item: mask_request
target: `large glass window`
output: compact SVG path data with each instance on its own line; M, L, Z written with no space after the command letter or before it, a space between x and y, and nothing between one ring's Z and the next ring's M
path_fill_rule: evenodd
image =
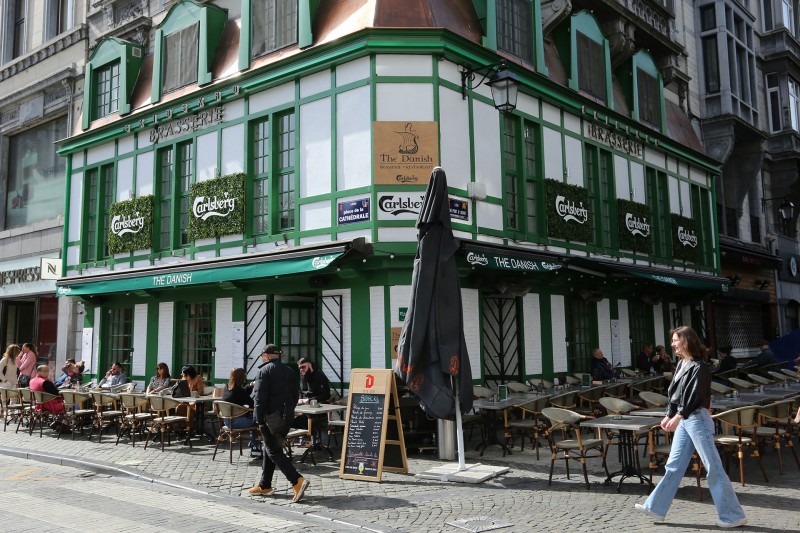
M114 198L114 165L106 165L101 167L90 169L85 172L85 200L86 212L83 220L84 226L82 246L84 261L95 261L107 256L107 237L109 225L108 209Z
M108 310L108 321L106 325L106 340L103 350L105 357L100 370L103 372L109 368L116 362L120 363L126 375L131 378L131 355L133 351L133 319L134 315L132 306L123 308L113 308Z
M773 0L761 0L762 10L763 28L765 32L770 31L774 28L773 11L772 4ZM710 11L707 8L706 11Z
M788 88L790 113L790 117L792 128L796 131L800 131L800 89L798 89L798 83L789 77L788 82Z
M670 213L668 183L666 174L650 168L646 168L647 203L651 209L653 221L653 251L655 256L669 259L671 247L671 218Z
M12 59L20 56L26 52L26 0L14 0L13 26L12 47Z
M297 0L252 0L252 54L254 58L286 47L297 43Z
M540 234L541 217L539 213L540 190L541 184L539 168L539 161L537 143L538 130L536 125L532 122L508 115L504 119L504 137L503 141L504 157L504 205L505 221L507 230L525 234L530 239L536 239Z
M252 232L257 235L281 232L295 228L295 113L291 112L273 115L262 119L252 125L251 137L253 145L252 169L254 176L252 183Z
M163 68L163 94L196 82L198 69L198 56L199 42L198 38L199 26L197 22L164 37Z
M585 151L586 167L586 182L589 201L592 206L592 211L598 215L594 217L593 232L594 244L607 249L614 247L616 243L617 226L615 214L616 209L615 204L616 196L614 190L614 181L612 167L612 153L587 144Z
M316 311L313 302L294 302L278 301L276 304L279 320L280 345L283 352L282 361L296 360L302 357L315 358L318 351L317 344Z
M51 39L57 36L73 27L74 13L74 0L49 0L45 5L45 35L46 39Z
M271 121L267 119L254 124L253 128L254 156L254 170L252 202L253 214L253 234L265 234L269 232L269 179L270 173L269 159L270 127Z
M280 231L293 229L295 224L295 113L291 112L278 117L278 121L277 167L278 227Z
M633 359L632 364L635 364L635 357L643 348L645 344L653 345L654 333L654 313L653 306L636 299L630 299L628 303L629 326L631 349Z
M716 35L702 38L702 47L704 71L706 93L712 94L720 92L720 84L719 61Z
M603 44L592 39L580 32L577 32L576 39L577 44L578 78L578 85L580 90L589 94L604 102L607 100L605 65L605 57Z
M119 62L115 62L105 67L101 68L96 71L94 79L95 81L94 93L95 103L95 111L94 118L97 119L118 111L119 99Z
M793 5L795 0L782 0L782 22L784 27L792 34L795 32L794 7Z
M188 245L189 201L189 189L192 182L194 154L192 140L177 145L165 148L158 152L158 175L159 181L156 218L158 222L158 248L163 251Z
M637 69L638 106L639 112L639 119L652 125L660 128L661 122L660 109L661 111L660 99L659 82L657 78L648 74L641 69Z
M186 303L180 307L180 329L179 352L175 375L182 366L191 365L197 370L198 374L203 376L205 381L211 381L213 377L214 327L214 304L210 302Z
M567 350L568 362L568 371L573 372L587 373L591 372L591 362L593 350L598 347L597 322L597 312L596 305L577 295L569 297L567 308L568 344Z
M65 118L60 118L9 138L6 196L5 207L5 229L20 227L40 221L54 218L64 213L65 160L56 154L55 141L67 137L67 122Z
M776 132L782 129L780 98L780 88L778 82L778 75L774 73L766 74L767 101L769 114L770 128L770 132Z
M533 63L533 31L532 6L530 0L498 0L496 8L497 33L497 45L498 49L509 53L529 63Z

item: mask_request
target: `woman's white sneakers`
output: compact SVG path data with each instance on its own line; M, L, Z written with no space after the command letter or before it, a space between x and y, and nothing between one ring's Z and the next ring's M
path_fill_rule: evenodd
M746 517L742 517L744 518L731 522L726 522L720 519L716 520L716 525L721 528L733 528L740 527L745 525L749 522Z
M649 509L643 504L635 503L635 509L646 514L658 522L662 522L665 521L665 515L660 515L654 512Z

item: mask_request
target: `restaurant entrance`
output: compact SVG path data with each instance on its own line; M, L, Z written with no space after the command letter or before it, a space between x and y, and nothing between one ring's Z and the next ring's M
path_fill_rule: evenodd
M484 296L482 306L483 367L484 379L486 385L494 389L501 384L509 382L524 382L522 365L520 360L518 303L516 298L493 296Z

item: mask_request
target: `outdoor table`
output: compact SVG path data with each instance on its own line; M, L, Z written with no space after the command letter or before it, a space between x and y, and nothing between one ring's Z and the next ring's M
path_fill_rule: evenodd
M491 401L484 399L478 399L473 401L473 407L478 409L487 417L489 428L487 438L482 441L475 450L480 450L480 455L483 456L485 449L490 445L499 445L503 451L503 458L506 454L511 455L512 453L505 444L497 439L498 426L497 421L496 412L503 410L504 422L507 416L506 410L510 408L524 403L530 400L519 397L510 397L505 400Z
M655 408L642 409L632 411L627 415L634 416L655 417L659 417L664 418L666 410L666 407L659 407Z
M323 446L321 437L320 424L314 424L315 418L327 417L329 413L345 411L347 407L345 405L327 404L320 404L316 407L306 404L295 406L295 415L307 415L308 425L308 433L311 440L311 445L306 449L301 458L301 462L305 462L306 458L310 455L313 463L316 467L316 461L314 455L314 450L324 450L328 452L330 460L333 461L333 453L328 444Z
M638 454L637 435L647 433L651 428L659 425L663 417L625 416L614 415L581 421L581 427L590 427L598 429L598 434L600 429L619 431L618 445L621 467L619 471L609 474L605 482L607 486L611 484L613 478L619 475L618 492L620 492L622 483L625 478L632 477L638 477L641 484L647 483L651 487L652 483L642 475Z
M221 399L212 395L207 395L207 396L171 398L180 403L189 404L200 404L201 408L200 409L196 409L197 417L194 428L192 428L193 433L187 437L187 439L196 436L206 436L209 440L209 442L214 442L217 437L205 429L205 422L206 404L211 404L215 400Z

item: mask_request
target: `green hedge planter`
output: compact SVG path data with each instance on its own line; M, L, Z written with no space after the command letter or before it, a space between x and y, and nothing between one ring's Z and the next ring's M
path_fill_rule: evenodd
M618 199L617 211L619 219L618 227L619 249L649 254L652 252L653 237L652 214L650 207L644 204L622 199Z
M588 199L588 193L585 188L545 178L545 185L547 209L548 236L554 238L587 243L591 241L592 229L592 215ZM558 197L562 197L566 201L561 201Z
M108 231L108 250L111 255L126 253L152 248L154 198L151 194L125 201L114 203L109 206L108 214L110 222L110 227Z
M242 173L236 173L192 184L190 188L190 210L189 217L188 238L193 241L206 238L212 238L227 235L243 233L245 228L245 189L246 175Z
M675 214L671 214L671 225L673 258L691 262L697 262L699 258L702 244L697 235L695 220Z

